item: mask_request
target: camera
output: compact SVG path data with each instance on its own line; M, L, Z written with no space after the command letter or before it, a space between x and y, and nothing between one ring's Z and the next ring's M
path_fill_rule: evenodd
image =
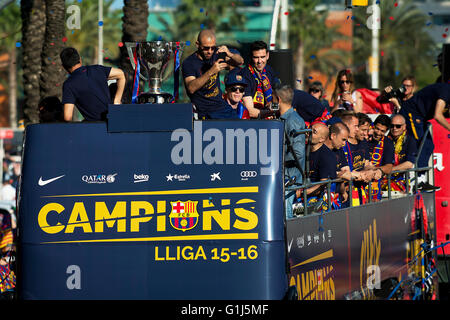
M223 60L225 63L225 59L227 56L226 52L219 52L218 55L218 60Z
M270 109L271 107L271 110L275 111L279 111L279 104L277 103L272 103Z
M379 103L388 103L390 98L396 98L400 100L404 98L406 89L403 85L397 89L387 92L383 90L381 94L376 98L376 101Z

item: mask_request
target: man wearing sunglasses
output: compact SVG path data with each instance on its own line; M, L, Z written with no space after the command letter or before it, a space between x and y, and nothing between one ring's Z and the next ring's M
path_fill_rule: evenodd
M392 117L390 129L389 133L389 137L394 143L395 154L394 155L394 164L393 171L400 170L404 170L413 168L417 155L417 146L414 140L407 131L406 123L406 119L401 114L397 114Z
M246 88L243 99L244 106L249 110L250 117L263 119L272 116L273 112L270 108L273 99L272 95L273 91L273 87L276 83L279 84L279 79L275 76L275 72L267 63L269 56L269 52L267 44L263 41L256 41L251 44L251 63L241 70L241 75L245 78L249 85Z
M395 114L392 118L388 137L394 142L394 164L392 171L406 170L413 168L417 155L417 147L414 139L408 133L406 127L406 120L401 114ZM393 174L391 178L391 189L395 191L400 191L405 192L406 190L405 174ZM387 187L388 182L386 178L383 181L383 188Z
M450 124L447 120L445 115L448 111L450 103L450 83L435 83L425 87L417 92L412 98L403 102L399 113L405 117L408 132L413 136L416 141L416 145L419 147L422 140L423 140L429 124L428 121L433 119L450 132ZM430 133L428 133L425 139L424 144L418 159L418 168L428 167L428 161L434 150L434 144ZM424 178L424 172L419 172L419 181L424 183L422 190L428 191L430 189ZM433 187L434 191L440 187Z
M223 100L220 85L219 73L230 65L238 66L244 63L243 59L237 51L228 49L226 46L216 46L216 38L213 30L202 30L198 35L196 45L198 50L183 61L182 66L182 70L186 91L191 101L195 105L200 119L208 119L233 118L237 115L230 106Z
M227 75L224 80L225 84L225 89L224 100L237 112L238 118L243 119L249 119L250 117L248 111L243 104L242 100L245 89L248 85L244 78L238 73L238 69L230 71Z
M400 100L394 97L395 98L390 98L389 101L393 103L395 107L396 111L401 109L401 103L412 98L417 88L417 85L415 77L411 75L404 77L402 81L402 85L405 89L403 96ZM388 93L393 90L393 86L389 86L384 89L384 90Z

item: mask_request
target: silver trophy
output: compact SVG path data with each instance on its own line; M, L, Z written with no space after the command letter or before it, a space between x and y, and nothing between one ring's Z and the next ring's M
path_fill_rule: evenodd
M161 88L163 75L171 57L176 52L178 52L178 56L181 60L181 55L186 42L149 41L147 42L137 42L133 43L129 42L125 43L130 60L134 70L136 71L137 63L139 63L139 77L145 81L148 81L149 87L149 91L138 95L137 99L137 103L168 103L172 102L174 97L170 93L162 92Z

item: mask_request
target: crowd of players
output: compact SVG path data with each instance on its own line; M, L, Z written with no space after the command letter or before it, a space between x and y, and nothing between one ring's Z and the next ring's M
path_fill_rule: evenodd
M401 96L391 95L392 87L385 88L383 93L392 105L393 115L380 114L373 120L363 112L363 96L354 86L353 76L351 70L342 70L337 74L335 88L329 102L323 98L324 90L320 82L313 82L306 91L294 89L287 85L281 84L276 72L268 63L270 52L266 42L256 40L250 47L250 63L242 68L243 60L238 51L222 46L216 46L216 38L212 30L201 30L196 41L197 50L182 63L182 71L187 93L195 109L198 119L270 119L277 118L284 122L286 139L285 170L286 185L290 187L286 194L286 213L288 218L293 218L293 207L299 208L312 206L313 210L328 210L328 201L334 209L350 206L350 198L353 206L371 201L380 201L383 190L406 192L408 177L403 173L390 174L395 171L427 167L434 146L430 134L426 134L428 121L433 119L450 131L450 126L445 118L450 100L450 83L438 83L430 85L414 94L417 86L413 76L404 77L402 85L405 90ZM440 189L426 182L423 172L419 172L419 189L426 191ZM313 183L331 179L341 179L339 183L333 183L330 190L326 190L325 185ZM225 90L223 94L220 87L219 72L226 69ZM306 177L313 185L304 189L303 184ZM305 129L311 129L307 135L297 133ZM419 155L418 150L422 140L425 140ZM328 191L332 191L330 201L327 200ZM310 154L306 154L307 144L310 148Z
M354 181L350 189L349 183L335 184L333 191L333 206L337 208L351 204L365 203L369 198L374 201L380 199L382 190L387 188L386 176L393 171L427 167L434 147L431 134L427 134L429 120L434 119L450 132L450 125L447 121L450 98L450 83L439 81L416 92L415 77L405 77L402 82L404 90L402 96L391 94L398 91L389 86L382 93L392 105L393 116L379 115L374 121L363 113L364 101L360 91L356 90L352 72L346 69L338 72L333 93L328 102L323 96L324 90L320 82L312 82L307 91L294 89L289 85L281 83L275 70L268 64L270 50L264 40L251 43L249 64L244 65L244 60L238 50L216 44L216 37L212 30L205 29L199 32L196 42L197 51L184 59L181 68L185 89L193 107L196 119L279 119L284 122L286 147L285 162L285 176L289 186L301 186L306 178L313 182L329 179L340 178ZM41 121L71 121L75 106L87 121L104 121L109 103L123 103L122 95L126 86L124 73L120 69L101 66L83 66L78 52L73 48L65 48L60 55L61 61L69 76L63 85L62 103L43 101L39 106ZM287 217L292 217L292 205L305 198L317 203L327 194L322 186L315 185L305 190L301 188L286 194ZM392 175L391 189L404 192L406 187L404 174ZM425 176L419 171L420 190L434 190L439 189L425 181ZM112 79L117 81L116 89L111 93L107 84ZM225 91L221 90L220 71L227 72L224 79ZM306 154L306 146L310 147L310 154ZM418 150L423 139L423 145L418 155ZM307 134L297 134L306 129Z

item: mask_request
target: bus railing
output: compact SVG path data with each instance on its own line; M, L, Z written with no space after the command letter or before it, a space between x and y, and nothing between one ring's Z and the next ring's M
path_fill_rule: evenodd
M349 191L348 195L349 207L353 207L352 191L353 183L353 177L349 180L341 178L324 180L311 183L309 177L309 167L310 143L306 143L305 154L305 170L303 170L298 159L293 151L289 137L285 133L285 138L287 143L287 147L290 148L301 174L303 183L298 185L295 181L288 181L285 185L285 199L294 194L298 189L302 189L304 210L304 215L308 215L308 202L307 189L313 186L327 184L327 212L331 211L331 184L336 183L349 182ZM434 166L417 168L420 155L421 155L425 141L428 135L431 134L432 125L428 124L426 131L420 142L416 159L414 164L414 168L393 171L386 175L387 177L387 191L388 195L387 200L391 200L392 196L391 183L393 175L404 174L406 188L405 196L410 194L410 181L409 177L411 172L414 172L415 190L418 190L418 172L425 172L426 176L426 181L430 182L430 170L433 174L433 183L434 181ZM366 182L368 185L368 203L372 202L372 182L378 180L374 180ZM295 132L294 135L304 134L306 135L312 132L312 129L304 129Z
M308 182L301 184L293 184L290 186L285 187L286 197L288 197L297 192L298 189L302 189L304 210L302 214L307 215L308 213L308 199L307 190L313 186L322 185L326 185L327 199L327 212L332 211L331 208L331 183L349 183L349 191L348 195L349 207L353 207L352 191L354 178L348 179L339 178L335 179L329 179L316 182ZM429 170L434 168L432 167L425 167L421 168L413 168L393 171L386 175L387 181L387 197L382 197L381 201L392 200L392 193L391 186L392 176L403 174L405 182L406 188L404 193L400 193L403 197L414 193L414 190L418 190L418 172L427 171L427 181L429 177ZM371 181L363 183L368 185L368 203L372 203L372 191L371 182L375 182L379 180L371 180ZM414 184L415 188L410 188L410 173L414 173Z

